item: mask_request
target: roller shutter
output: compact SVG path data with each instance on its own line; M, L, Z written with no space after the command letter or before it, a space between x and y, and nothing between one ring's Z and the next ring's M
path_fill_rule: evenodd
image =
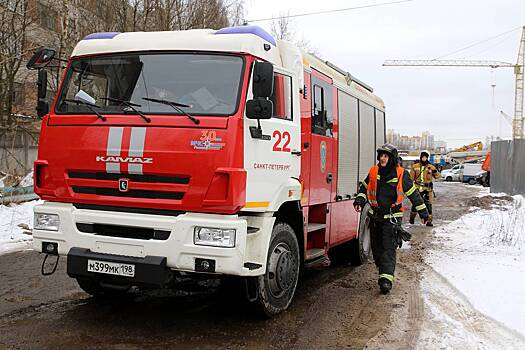
M358 174L358 151L359 145L358 122L358 103L357 99L341 91L338 91L338 114L339 118L338 149L338 165L337 188L337 195L345 199L357 192Z
M360 181L365 179L371 166L376 163L375 130L375 121L374 108L366 103L359 101L359 140L360 144L359 157L359 179Z
M385 117L384 112L381 111L376 109L375 111L376 133L376 147L378 147L384 144L385 142Z

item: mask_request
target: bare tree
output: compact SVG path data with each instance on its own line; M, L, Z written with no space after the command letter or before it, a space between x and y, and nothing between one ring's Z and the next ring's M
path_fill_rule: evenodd
M29 47L27 39L27 30L34 19L30 14L30 9L24 0L12 0L10 1L3 1L3 6L0 6L0 110L0 126L4 128L8 127L14 123L13 112L13 97L16 93L15 88L16 79L23 61L34 48Z
M309 41L303 37L304 36L299 37L292 19L289 17L289 13L281 13L278 18L273 20L271 24L271 33L276 39L288 41L293 43L306 52L310 53L317 54L317 49L313 47Z

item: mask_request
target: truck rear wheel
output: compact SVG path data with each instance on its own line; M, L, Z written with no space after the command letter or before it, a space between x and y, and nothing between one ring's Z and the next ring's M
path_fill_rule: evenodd
M76 279L79 286L83 291L95 297L115 297L120 296L126 293L130 288L130 286L118 286L118 288L109 288L101 286L99 282L95 280L90 278L86 278L78 277Z
M364 207L363 207L360 215L358 237L350 242L350 251L351 249L350 260L351 264L358 266L363 264L367 262L369 258L371 252L370 229L370 219L367 214L370 207L368 204Z
M286 223L279 222L275 224L272 232L267 259L266 273L257 278L257 288L258 294L257 305L260 311L265 315L269 317L277 314L287 309L291 302L295 292L297 285L300 267L300 258L298 240L291 226Z
M329 250L328 255L330 260L331 266L335 266L346 265L351 262L351 257L353 252L353 248L354 242L352 241L348 241L332 248Z

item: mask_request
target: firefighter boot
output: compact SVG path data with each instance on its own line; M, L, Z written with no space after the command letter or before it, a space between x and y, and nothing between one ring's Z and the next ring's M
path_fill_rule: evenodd
M427 220L426 226L431 227L433 227L434 226L432 222L432 215L429 215L428 222Z
M382 277L383 278L380 278L378 282L380 289L381 293L385 295L389 293L392 288L392 282L386 278Z
M410 212L409 222L410 224L414 224L415 222L415 218L417 214L416 212Z

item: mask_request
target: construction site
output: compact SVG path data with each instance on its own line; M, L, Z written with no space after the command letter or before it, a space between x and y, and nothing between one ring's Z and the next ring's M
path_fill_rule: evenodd
M475 0L455 2L340 0L324 5L311 1L122 1L17 1L0 3L0 77L0 349L482 349L525 349L525 151L524 98L525 64L524 4L517 0L502 0L485 9Z

